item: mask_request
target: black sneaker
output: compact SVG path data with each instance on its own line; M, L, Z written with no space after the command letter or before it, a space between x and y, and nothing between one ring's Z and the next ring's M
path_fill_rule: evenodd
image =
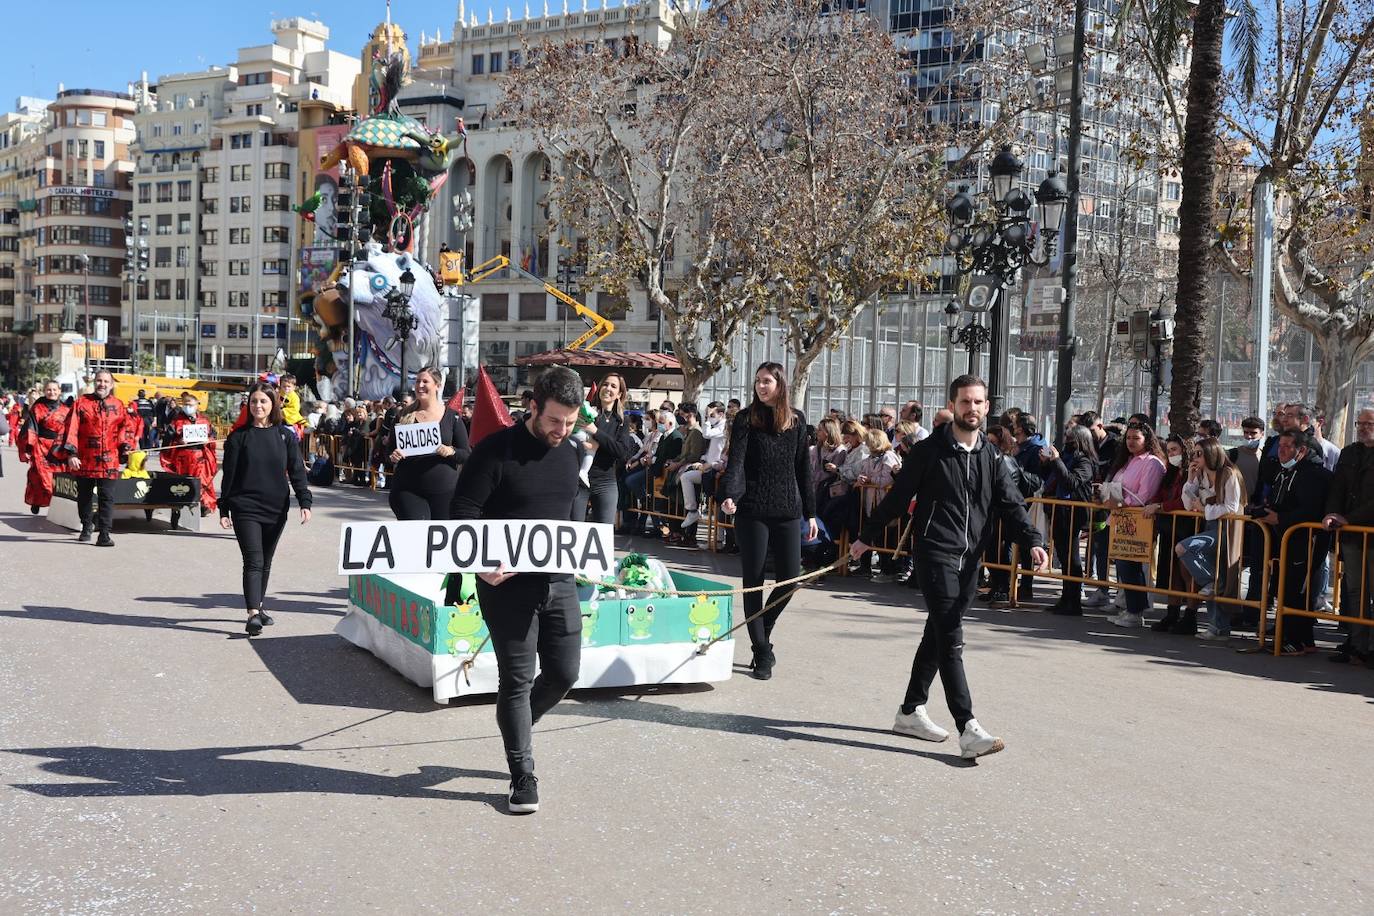
M261 609L260 609L257 616L261 617L262 624L264 627L273 625L275 621L268 613Z
M96 540L95 545L99 547L113 547L114 543L109 533L107 532L101 532Z
M512 779L508 800L508 808L511 813L527 814L537 812L539 808L539 802L537 788L538 780L533 774L523 774Z
M248 636L251 637L259 635L264 627L260 614L254 614L247 618L245 630Z
M753 652L753 660L750 666L753 678L760 680L766 680L771 679L776 661L776 658L771 646L765 649L754 647Z
M992 590L989 594L986 600L993 605L1008 605L1010 600L1008 591L1000 590Z
M78 542L90 542L92 537L92 528L89 526L83 526L77 538Z

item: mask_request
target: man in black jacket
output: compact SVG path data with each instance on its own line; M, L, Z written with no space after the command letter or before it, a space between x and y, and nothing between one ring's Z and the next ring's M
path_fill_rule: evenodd
M1348 525L1364 527L1374 526L1374 409L1363 409L1357 414L1356 429L1357 440L1343 449L1336 467L1328 497L1323 524L1329 530L1338 530ZM1354 618L1374 617L1374 535L1355 533L1337 534L1343 567L1343 579L1340 600L1341 615ZM1346 642L1330 660L1337 663L1363 662L1374 668L1374 625L1352 624Z
M1323 519L1332 476L1319 461L1308 461L1314 447L1310 435L1301 429L1285 429L1278 437L1277 457L1279 470L1272 483L1265 503L1251 510L1252 515L1272 527L1271 549L1278 556L1285 532L1303 522L1319 522ZM1283 599L1284 606L1311 611L1315 609L1320 593L1323 561L1330 548L1329 535L1309 531L1294 536L1289 543ZM1301 655L1316 651L1312 618L1295 616L1285 622L1284 655Z
M1047 553L997 449L990 445L980 430L988 410L986 383L967 374L949 384L949 407L955 419L912 448L887 497L873 510L859 539L851 546L851 557L862 557L888 524L915 498L913 529L914 574L925 597L928 620L913 662L907 693L895 720L893 732L932 741L944 741L949 733L931 720L924 708L937 671L960 736L961 755L968 760L1004 749L1004 742L985 731L974 717L962 659L963 640L962 617L974 597L981 557L994 528L993 515L1000 516L1028 552L1037 571L1048 567Z

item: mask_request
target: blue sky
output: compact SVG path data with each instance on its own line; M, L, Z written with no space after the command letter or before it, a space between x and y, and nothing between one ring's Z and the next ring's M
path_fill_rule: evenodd
M205 2L178 0L148 0L132 3L111 3L107 0L59 0L50 4L39 0L6 0L3 22L9 39L0 73L0 111L9 110L19 95L52 99L60 81L68 88L99 88L121 91L145 69L154 82L159 74L190 71L232 62L239 47L270 42L269 23L275 19L303 16L324 22L331 30L330 47L357 56L371 28L385 17L385 0L224 0ZM422 31L431 36L439 28L447 39L456 20L457 0L392 0L392 18L406 29L414 45ZM466 0L466 10L485 20L489 7L502 19L508 4L517 16L523 15L525 0ZM529 4L535 16L542 12L542 0Z

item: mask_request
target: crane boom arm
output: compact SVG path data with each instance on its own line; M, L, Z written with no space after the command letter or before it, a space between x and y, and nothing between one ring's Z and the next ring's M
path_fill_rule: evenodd
M528 271L511 262L505 255L498 255L480 264L475 266L464 279L466 283L476 283L502 270L510 270L542 286L543 290L573 311L587 326L587 331L568 345L568 350L593 349L613 333L615 329L615 323L600 315L594 310Z

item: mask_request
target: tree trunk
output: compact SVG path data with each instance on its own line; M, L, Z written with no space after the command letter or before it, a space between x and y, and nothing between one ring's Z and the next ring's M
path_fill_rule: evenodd
M1318 409L1325 411L1326 421L1323 430L1324 437L1339 445L1345 445L1349 411L1352 407L1356 372L1359 365L1374 348L1369 340L1360 341L1353 336L1337 331L1318 336L1316 341L1322 351L1318 374L1318 383L1315 402Z
M1107 383L1107 377L1110 369L1112 341L1115 333L1117 302L1117 290L1114 285L1110 290L1107 314L1102 342L1102 350L1099 362L1099 379L1096 403L1096 411L1099 417L1103 416Z
M1182 188L1175 315L1176 325L1169 415L1170 431L1187 437L1191 436L1201 415L1198 401L1207 347L1204 337L1207 314L1206 302L1209 276L1209 259L1215 216L1215 174L1226 0L1199 0L1193 20L1193 44L1182 160Z
M790 400L793 407L806 413L806 398L809 386L809 374L824 347L815 345L804 351L794 344L793 348L793 363L789 387Z

